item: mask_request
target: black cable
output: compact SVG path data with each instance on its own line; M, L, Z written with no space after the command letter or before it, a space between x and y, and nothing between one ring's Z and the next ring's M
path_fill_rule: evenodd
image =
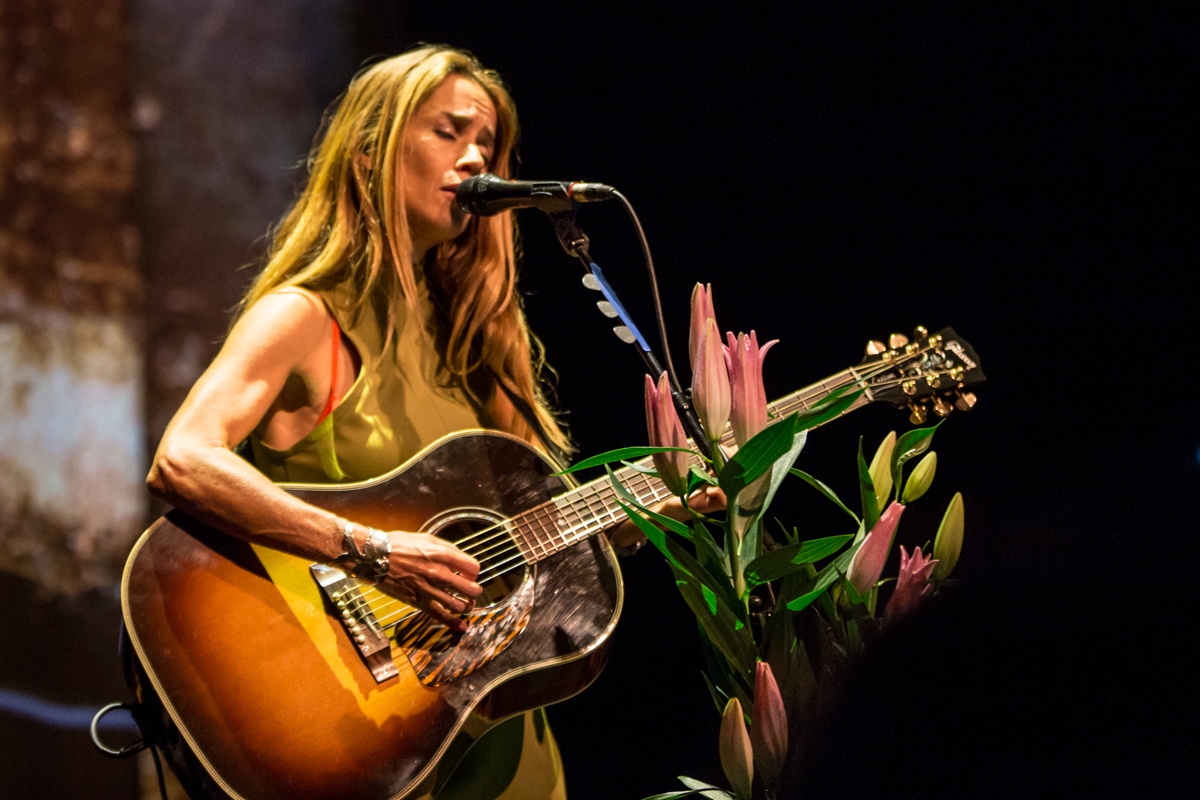
M655 314L657 320L661 344L666 364L666 369L673 389L679 393L683 391L676 374L668 342L657 279L648 242L637 215L628 199L620 191L614 191L613 196L619 199L635 226L643 252L649 274Z
M165 784L163 771L156 747L152 745L150 748L156 770L160 793L162 800L168 800L167 790Z

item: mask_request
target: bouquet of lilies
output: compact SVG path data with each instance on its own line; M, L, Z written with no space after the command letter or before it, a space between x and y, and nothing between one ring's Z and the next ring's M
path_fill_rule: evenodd
M719 753L730 791L681 776L688 789L655 796L652 800L683 797L703 791L705 797L748 800L753 797L777 798L800 756L797 732L848 663L884 628L912 611L949 576L960 556L963 530L963 497L956 493L946 511L929 554L901 547L899 574L882 614L878 603L883 574L904 508L928 492L936 470L937 454L929 450L937 425L885 437L868 466L860 442L857 456L860 512L856 514L825 484L795 466L811 429L845 412L861 391L836 391L809 408L783 418L771 418L761 377L764 357L776 341L760 346L756 333L720 336L713 309L711 287L697 285L693 293L689 351L693 375L691 398L713 457L703 457L689 444L671 398L667 376L646 377L645 396L650 447L625 448L588 459L572 469L605 464L626 513L668 561L680 591L698 621L708 687L722 718ZM848 533L804 540L793 530L770 534L763 520L773 498L789 477L800 479L843 510L851 520ZM615 462L656 475L673 494L685 500L706 484L721 487L728 502L723 520L692 511L689 524L672 519L637 501L609 465ZM650 455L654 469L630 459ZM906 465L921 456L906 476Z

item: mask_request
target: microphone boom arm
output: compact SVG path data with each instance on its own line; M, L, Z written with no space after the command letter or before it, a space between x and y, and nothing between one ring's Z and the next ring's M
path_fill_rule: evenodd
M602 312L609 316L619 317L623 324L614 328L614 332L625 342L635 345L651 375L655 378L665 371L630 317L596 263L592 260L589 250L590 239L575 222L577 204L572 203L571 208L549 213L556 235L567 254L580 260L585 270L584 284L587 288L601 292L605 298L604 302L614 313L610 315L602 306ZM713 455L698 417L680 389L677 380L668 380L673 402L689 437L705 457L711 460Z

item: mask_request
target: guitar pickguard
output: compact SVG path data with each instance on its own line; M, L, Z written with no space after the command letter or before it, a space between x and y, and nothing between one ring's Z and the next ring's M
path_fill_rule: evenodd
M457 679L475 670L497 656L526 628L534 605L535 571L532 567L518 588L501 603L495 606L474 610L468 614L469 626L464 634L455 634L426 614L419 614L398 624L395 629L395 639L398 647L405 653L422 683L428 686L438 686Z

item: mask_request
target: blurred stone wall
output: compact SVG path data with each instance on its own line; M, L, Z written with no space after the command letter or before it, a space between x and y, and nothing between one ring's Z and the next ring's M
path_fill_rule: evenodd
M324 109L354 70L347 54L343 4L327 0L277 0L249 3L226 0L137 0L132 4L134 119L138 129L139 164L136 213L143 240L143 268L151 301L147 307L147 447L151 451L193 383L218 351L230 313L255 271L244 268L262 255L269 227L281 217L305 174L303 163Z
M113 585L146 512L141 478L145 470L140 323L143 284L137 268L138 236L132 220L135 156L128 112L128 39L122 0L5 0L0 3L0 568L21 574L54 591L76 594L88 588Z

